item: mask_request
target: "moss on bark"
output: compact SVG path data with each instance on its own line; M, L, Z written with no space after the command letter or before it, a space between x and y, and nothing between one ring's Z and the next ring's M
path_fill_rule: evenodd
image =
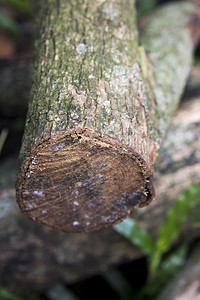
M172 111L176 108L190 66L193 46L185 23L194 6L179 11L178 15L181 19L181 25L175 21L172 26L167 27L170 14L166 14L167 22L162 21L165 16L162 12L155 16L159 26L153 25L151 19L144 30L145 43L150 52L150 58L153 63L154 74L146 54L138 44L135 9L132 1L102 1L80 0L75 2L62 0L58 1L48 0L39 3L36 26L37 30L35 45L36 52L32 94L20 158L20 170L17 182L17 200L23 212L38 222L65 231L89 231L112 225L119 222L132 212L135 207L149 204L154 196L153 184L151 180L153 164ZM163 37L169 36L169 46L166 51L160 51L156 61L155 44L163 45ZM180 57L184 51L183 62L179 67ZM178 81L176 85L171 85L176 77ZM178 47L174 44L178 37ZM166 80L166 86L162 83Z

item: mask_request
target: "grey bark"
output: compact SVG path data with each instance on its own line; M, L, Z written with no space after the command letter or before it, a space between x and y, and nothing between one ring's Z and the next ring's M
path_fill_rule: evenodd
M189 25L189 18L195 15L196 6L186 2L162 8L149 18L143 30L143 43L150 57L149 62L144 50L138 43L138 32L136 26L135 9L132 2L115 1L95 2L88 0L84 2L78 1L74 3L62 0L58 2L50 1L40 3L37 18L38 31L35 43L37 51L32 92L21 151L19 173L17 181L17 200L22 212L37 222L62 231L91 231L110 226L121 221L131 213L135 207L148 205L154 197L154 189L152 183L153 165L170 119L178 104L191 66L194 46L194 40Z

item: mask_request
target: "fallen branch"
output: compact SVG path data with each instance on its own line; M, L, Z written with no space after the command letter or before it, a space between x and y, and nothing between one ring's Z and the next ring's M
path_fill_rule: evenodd
M76 234L70 233L56 232L33 222L21 213L15 201L15 192L14 185L16 160L10 159L0 166L0 239L1 248L0 255L0 272L1 284L16 293L23 294L29 296L31 292L41 292L50 287L64 281L69 284L99 273L116 264L122 264L142 256L141 251L130 243L111 228L97 232ZM162 223L166 213L180 194L192 183L200 183L200 158L199 154L200 132L199 128L200 124L200 102L198 98L184 101L173 119L160 152L160 156L157 161L157 170L154 181L157 194L156 200L149 206L135 211L134 217L137 222L151 234L156 236L158 229ZM192 216L183 227L178 240L186 244L195 238L199 237L199 228L192 222Z
M22 211L29 217L37 222L62 231L90 231L113 225L121 221L129 215L135 207L148 205L154 197L154 190L152 182L153 167L160 144L169 123L170 117L178 105L191 65L194 46L188 26L188 21L195 12L196 7L188 3L178 4L163 8L146 24L143 35L154 69L154 76L151 71L151 66L143 49L138 44L135 11L132 1L107 1L103 4L91 1L71 3L64 1L55 2L50 0L40 2L36 19L37 31L35 44L36 56L32 92L21 151L19 173L17 181L17 201Z

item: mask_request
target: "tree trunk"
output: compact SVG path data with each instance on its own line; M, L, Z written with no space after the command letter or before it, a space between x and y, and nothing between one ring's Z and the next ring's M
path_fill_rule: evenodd
M194 43L192 42L190 29L187 25L190 16L195 14L195 6L187 3L162 9L157 13L155 22L150 19L144 30L145 43L154 66L154 77L151 71L150 64L144 51L138 44L134 4L130 1L80 1L72 2L63 0L57 1L48 0L39 2L36 20L36 37L35 44L36 54L32 93L20 157L20 169L17 181L17 201L23 212L32 219L40 223L62 231L90 231L110 226L121 221L129 215L136 206L142 207L150 203L154 196L154 190L152 182L152 166L172 113L177 106L191 65ZM167 36L170 42L163 47ZM172 19L172 11L177 11Z

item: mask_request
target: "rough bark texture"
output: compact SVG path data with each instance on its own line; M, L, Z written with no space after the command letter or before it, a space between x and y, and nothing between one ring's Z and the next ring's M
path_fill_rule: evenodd
M199 136L200 117L199 113L200 109L200 98L198 97L183 102L180 108L173 118L165 139L162 145L156 165L156 169L154 178L155 188L158 191L157 196L150 206L141 210L137 210L133 216L140 222L141 226L147 229L154 235L156 235L159 226L157 225L162 223L163 216L170 208L177 197L192 183L200 183L200 134ZM179 237L179 241L186 235L189 239L195 236L199 234L199 228L192 225L193 224L192 213L191 216L185 224Z
M111 265L120 264L138 258L142 255L138 248L132 246L122 237L112 229L106 229L100 232L79 234L55 232L31 221L21 213L15 202L15 191L14 187L15 175L14 167L17 160L11 160L0 167L0 197L1 201L0 214L0 242L1 246L0 257L0 272L1 284L17 293L29 295L33 291L40 292L60 282L71 283L104 271ZM161 150L156 173L154 182L157 193L156 199L151 206L135 211L134 218L154 236L162 222L167 210L172 206L177 196L192 183L200 183L200 132L199 128L200 124L200 98L184 101L181 107L172 122ZM195 237L199 237L199 227L195 226L192 220L188 220L180 233L179 242L189 242Z
M105 2L79 1L74 4L66 1L48 1L42 3L38 9L39 13L38 20L40 29L36 41L37 54L31 104L29 110L21 156L21 160L26 155L17 184L17 196L20 207L29 216L44 224L65 231L88 231L108 226L125 218L137 204L141 206L150 201L153 193L150 180L151 175L149 153L149 141L144 104L146 100L137 54L137 33L134 16L135 12L132 1L128 2L115 1Z
M147 23L144 28L141 41L147 52L154 68L154 79L155 83L153 87L156 101L157 114L155 117L158 122L157 124L158 136L162 138L170 121L170 117L177 107L187 79L187 75L189 72L191 66L193 46L189 32L188 23L192 15L194 15L194 7L188 3L175 3L163 7L154 12L154 18L151 18ZM177 42L181 40L181 43Z
M62 231L89 231L106 227L119 222L132 212L134 207L148 205L154 196L154 191L151 179L152 175L152 166L171 114L177 106L181 94L191 65L193 44L187 25L188 18L195 10L194 6L186 3L176 9L179 13L172 18L169 12L164 23L165 15L162 10L157 15L156 25L150 21L144 31L145 40L152 40L147 46L150 51L154 67L155 81L148 65L148 60L143 49L138 47L137 31L135 19L135 11L132 1L75 1L49 1L40 2L37 15L38 28L35 45L37 53L32 94L20 158L20 170L17 182L17 200L20 207L25 214L38 222ZM162 35L169 36L169 47L163 47Z

